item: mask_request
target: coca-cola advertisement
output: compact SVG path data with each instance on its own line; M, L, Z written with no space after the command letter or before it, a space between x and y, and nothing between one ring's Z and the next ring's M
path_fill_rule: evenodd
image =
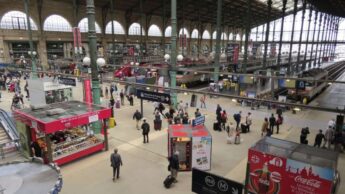
M247 187L250 194L280 194L282 190L282 182L284 178L284 175L286 163L286 159L278 157L269 154L249 149L248 160L250 164L250 170L249 179Z
M334 172L333 170L293 160L275 156L255 150L250 149L248 155L248 161L250 164L250 168L249 179L247 187L250 194L327 194L331 191Z
M290 191L283 193L300 194L327 194L331 192L333 176L334 176L334 171L331 169L316 166L297 161L289 159L288 158L286 166L286 181L284 181L283 186L285 190Z

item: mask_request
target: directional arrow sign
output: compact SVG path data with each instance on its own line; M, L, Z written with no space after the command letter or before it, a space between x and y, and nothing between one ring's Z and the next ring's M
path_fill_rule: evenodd
M158 102L162 103L169 104L171 103L171 99L170 94L155 92L148 91L137 89L137 97L141 99L151 101Z

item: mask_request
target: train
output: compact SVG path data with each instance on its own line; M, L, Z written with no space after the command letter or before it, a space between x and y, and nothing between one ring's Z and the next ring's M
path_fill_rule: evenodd
M324 69L318 68L314 69L313 69L306 71L304 71L298 75L298 78L302 78L314 80L316 81L312 81L299 82L305 85L304 86L303 89L299 88L288 89L288 98L291 98L295 100L301 101L301 100L305 103L309 102L315 97L325 90L328 85L329 84L323 80L328 80L328 71ZM319 82L322 81L324 82Z

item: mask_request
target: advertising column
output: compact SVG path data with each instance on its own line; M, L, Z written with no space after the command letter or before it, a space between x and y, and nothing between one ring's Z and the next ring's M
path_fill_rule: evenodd
M192 158L192 164L193 168L196 168L200 170L210 170L211 166L211 141L212 141L211 137L193 137Z

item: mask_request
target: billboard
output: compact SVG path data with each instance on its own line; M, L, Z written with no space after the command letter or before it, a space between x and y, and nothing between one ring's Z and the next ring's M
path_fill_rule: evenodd
M250 194L326 194L331 192L334 170L313 165L298 161L284 158L268 154L250 149L248 155L248 161L250 164L250 168L249 179L247 187Z

